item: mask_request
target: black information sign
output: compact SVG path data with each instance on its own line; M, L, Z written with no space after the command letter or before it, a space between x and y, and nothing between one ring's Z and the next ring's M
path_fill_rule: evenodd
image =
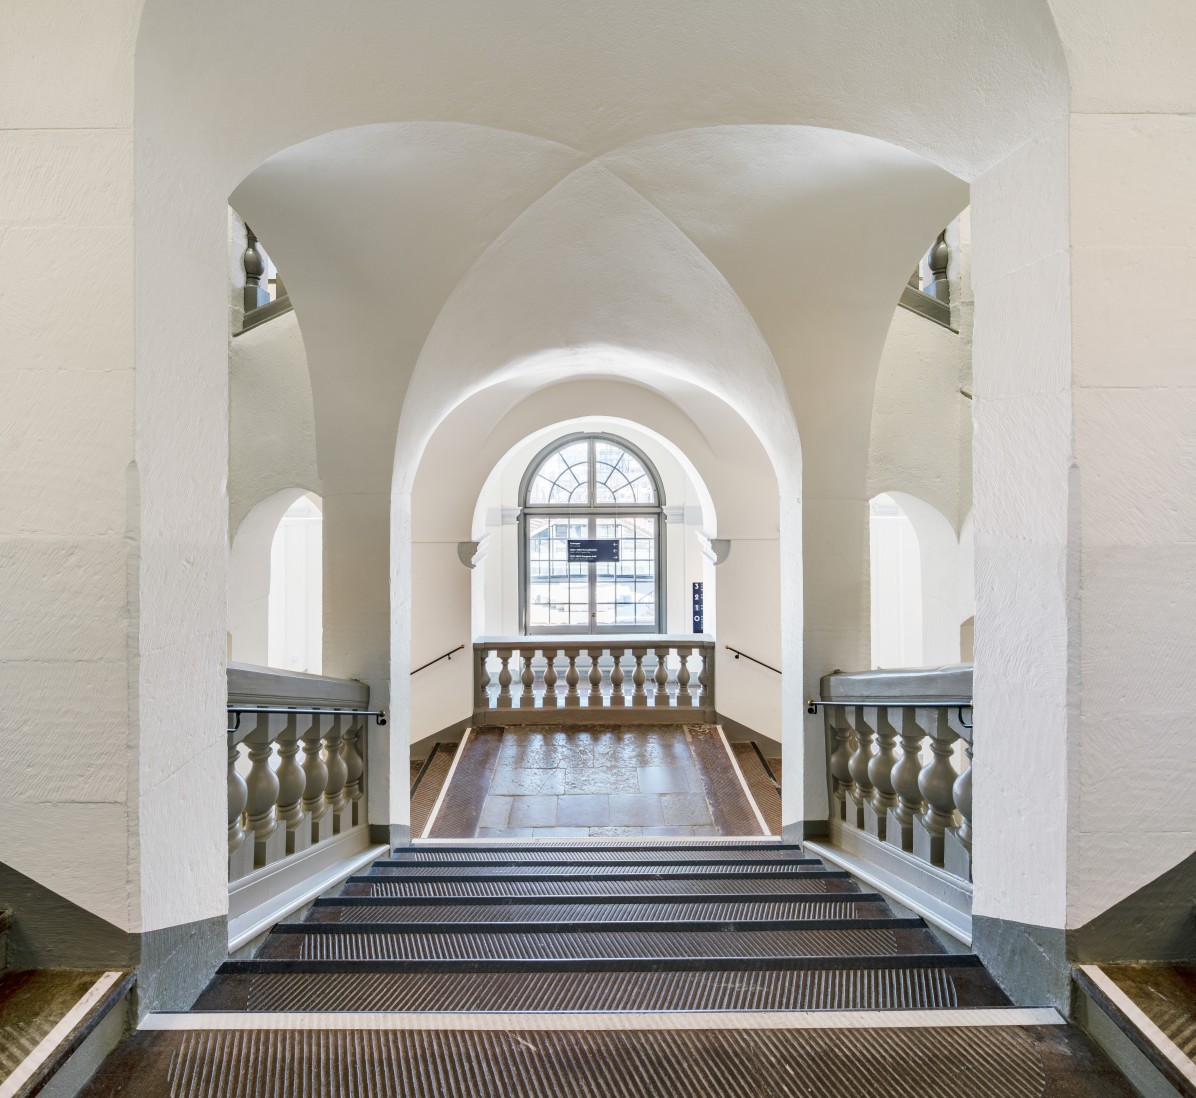
M693 609L692 617L693 623L693 633L698 634L704 633L704 587L703 582L699 581L693 583L692 603Z
M619 539L570 539L567 543L568 563L603 563L619 561Z

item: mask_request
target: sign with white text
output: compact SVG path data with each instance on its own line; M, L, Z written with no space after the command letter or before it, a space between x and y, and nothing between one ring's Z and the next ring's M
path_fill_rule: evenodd
M702 581L693 582L692 604L693 608L692 618L693 624L693 633L700 634L705 632L704 623L704 585Z
M570 539L567 543L568 563L607 563L619 561L619 541L615 539Z

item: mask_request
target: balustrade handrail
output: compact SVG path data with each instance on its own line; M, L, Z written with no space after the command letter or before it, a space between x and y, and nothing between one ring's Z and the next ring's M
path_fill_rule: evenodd
M807 712L824 714L828 752L828 781L831 795L833 827L864 833L882 845L874 850L895 850L966 880L970 879L972 839L971 763L973 750L972 726L963 715L973 709L971 666L960 665L951 667L830 674L822 679L821 697L807 699Z
M447 660L451 661L452 656L458 652L464 650L466 645L463 643L416 668L409 673L413 675L443 660Z
M305 856L313 847L354 833L364 837L366 816L367 731L371 717L380 725L386 725L386 710L369 707L369 688L362 682L230 663L227 673L228 878L232 887L255 871L293 857Z
M773 671L778 674L784 674L781 670L749 654L729 645L724 645L726 649L734 654L735 659L744 658L761 666Z
M525 723L593 720L600 711L603 722L620 713L630 721L644 719L658 723L683 717L706 722L714 720L714 641L702 635L606 635L558 637L553 635L512 638L484 638L474 643L475 722Z

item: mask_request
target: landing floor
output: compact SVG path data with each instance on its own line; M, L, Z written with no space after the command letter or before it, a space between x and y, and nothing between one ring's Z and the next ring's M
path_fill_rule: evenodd
M463 746L443 804L432 820L429 835L444 838L556 839L618 837L703 837L766 834L765 826L721 731L713 726L695 725L648 728L494 729L473 731Z

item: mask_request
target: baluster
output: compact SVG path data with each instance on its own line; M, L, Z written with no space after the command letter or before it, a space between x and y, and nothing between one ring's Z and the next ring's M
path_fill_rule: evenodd
M251 766L247 782L248 793L246 806L247 822L254 836L254 866L259 867L270 864L285 855L286 828L280 827L276 807L280 783L270 764L273 746L270 730L270 719L268 715L259 715L254 729L246 739L249 746L248 756Z
M557 675L554 664L556 654L555 650L546 649L542 651L546 661L546 667L543 678L544 686L543 706L553 708L558 707L558 698L556 689Z
M633 685L632 702L633 707L640 706L646 706L648 700L645 688L646 675L643 665L643 660L648 650L644 648L632 648L632 654L635 660L635 665L632 676Z
M299 750L298 719L296 715L288 715L284 729L277 736L279 763L276 771L279 787L277 802L279 819L285 823L286 829L285 851L289 856L309 846L310 830L303 827L305 819L301 801L305 786L305 776L296 759Z
M827 719L830 726L834 744L830 759L830 768L834 783L834 795L838 802L837 811L839 819L847 821L848 817L848 805L852 803L855 790L855 783L852 777L850 764L852 747L853 731L846 721L843 708L839 706L832 706L827 709Z
M866 829L882 841L886 840L889 813L898 803L893 784L893 770L897 763L896 749L897 731L889 718L889 710L883 707L878 709L875 723L877 752L868 763L868 776L874 788L873 796L865 807Z
M580 696L577 688L580 677L576 667L576 659L580 653L580 649L572 648L566 648L564 653L568 660L568 667L565 677L567 688L565 698L565 707L575 707L580 706Z
M954 744L958 736L949 726L946 709L927 710L929 716L927 721L932 757L919 773L919 787L927 808L914 821L914 854L934 865L944 866L944 836L946 829L955 825L954 785L958 776L951 761Z
M351 826L356 827L361 823L361 804L364 793L364 758L361 753L359 745L368 725L368 717L364 723L357 723L356 719L352 719L350 728L346 731L340 753L345 763L347 773L345 792L351 803Z
M668 672L666 660L670 649L666 647L654 649L657 661L654 678L656 685L653 707L668 707L670 703L667 686L668 682Z
M964 751L967 764L953 785L953 798L961 821L957 828L949 829L944 838L944 867L948 872L967 880L971 880L972 823L972 771L973 743L971 739L971 731L967 730Z
M488 666L490 651L487 647L476 651L477 665L477 682L478 686L477 703L477 709L484 710L492 708L490 697L491 675Z
M677 680L678 688L676 702L677 706L692 707L693 701L689 687L690 675L688 667L688 659L692 651L691 648L678 647L677 651L680 659L680 664L677 674Z
M512 649L498 649L497 653L501 663L501 667L498 678L500 688L497 703L497 708L510 708L512 704L511 686L512 680L512 675L509 664L512 653Z
M710 682L709 649L703 646L698 650L701 662L698 677L699 688L698 705L703 708L708 708L710 704L710 692L709 688Z
M523 687L519 702L520 708L530 708L535 706L535 695L534 691L535 675L532 665L535 649L529 649L520 654L523 661L523 668L521 676L521 680Z
M604 649L598 648L588 650L591 662L588 678L589 678L590 688L587 704L587 708L603 708L603 698L601 686L602 682L602 673L598 663Z
M867 721L864 707L852 707L847 710L849 723L853 724L855 733L855 749L852 754L849 765L855 787L852 794L855 824L858 829L865 829L865 806L872 798L874 791L869 775L869 766L872 756L871 750L876 732Z
M626 703L626 696L623 689L624 675L620 662L625 650L621 648L611 648L610 653L613 660L613 665L610 677L611 687L610 703L612 707L623 707Z
M333 834L339 834L342 827L342 814L346 804L345 785L347 778L347 767L340 753L342 742L341 716L337 714L332 716L330 729L324 737L325 753L325 763L328 775L327 784L325 788L325 800L332 812Z
M246 807L248 796L247 783L236 768L241 749L229 735L227 784L228 794L228 877L230 881L238 879L253 869L253 845L246 842L247 834L242 825L242 817Z
M918 722L916 708L903 706L900 710L900 732L901 756L892 771L891 782L898 800L897 806L891 811L885 839L906 852L914 852L913 826L924 807L918 777L921 769L920 752L925 732Z
M321 723L324 718L317 715L311 718L311 723L302 738L304 753L303 769L306 779L302 802L304 811L311 823L311 843L315 844L330 837L332 822L324 796L328 781L328 769L321 755Z

